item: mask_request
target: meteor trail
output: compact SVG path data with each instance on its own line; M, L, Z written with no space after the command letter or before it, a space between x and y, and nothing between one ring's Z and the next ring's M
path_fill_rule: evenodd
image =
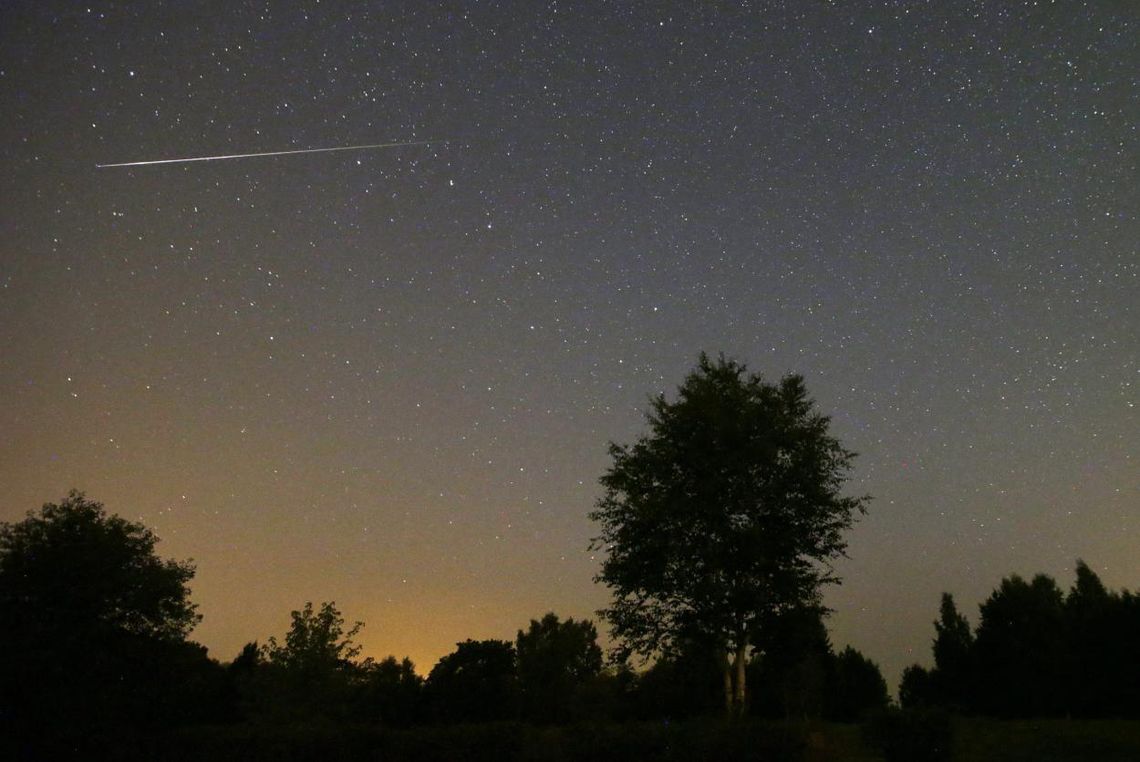
M329 152L376 149L402 146L425 145L436 142L444 141L406 141L364 145L289 150L212 156L168 159L102 164L96 164L96 168L109 168L181 163L214 161L232 159Z

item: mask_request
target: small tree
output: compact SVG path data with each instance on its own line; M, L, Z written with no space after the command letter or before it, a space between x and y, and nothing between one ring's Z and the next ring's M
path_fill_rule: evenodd
M292 623L283 644L271 636L262 650L267 669L259 686L262 707L290 714L346 714L354 700L354 691L361 686L371 660L357 660L362 648L352 640L364 626L359 622L345 630L345 620L333 602L324 602L318 611L308 601L302 610L291 612Z
M292 624L282 645L273 637L269 638L264 652L268 663L298 674L321 674L340 670L353 669L358 666L355 661L362 648L352 640L363 627L363 622L357 622L346 632L344 628L345 620L333 602L323 602L319 611L315 611L311 602L307 602L302 610L291 612Z
M590 517L602 527L591 547L608 553L597 579L613 589L614 603L602 612L619 644L617 656L668 654L685 640L707 642L724 652L725 703L729 711L742 712L746 698L745 669L748 654L770 618L789 607L817 605L820 585L838 580L828 563L846 549L843 534L870 498L842 497L840 491L854 455L828 433L829 419L816 411L800 376L787 376L778 384L767 383L738 363L722 358L714 362L702 353L697 368L684 380L675 403L656 396L647 417L651 432L631 445L610 444L611 468L600 478L605 492Z
M933 674L934 686L944 704L960 710L968 705L972 696L973 664L973 650L974 640L969 623L958 611L951 593L943 593L940 608L940 618L934 624L936 635L933 645L935 668Z
M920 665L912 664L904 669L901 678L899 689L899 703L903 709L916 709L934 706L938 703L933 693L931 675L929 671Z
M798 607L789 609L767 623L756 643L748 681L761 687L751 692L750 711L761 716L798 718L817 717L823 714L834 670L834 654L823 618L825 612L819 607Z
M877 664L863 656L860 652L849 646L834 657L834 671L828 691L827 712L831 719L846 722L861 721L871 712L884 709L889 705L889 696L886 683Z
M1135 649L1135 643L1123 637L1121 596L1109 592L1095 573L1083 560L1077 560L1076 579L1065 600L1066 638L1066 703L1069 710L1080 716L1099 716L1120 711L1119 687L1128 677L1124 667L1128 660L1127 651Z

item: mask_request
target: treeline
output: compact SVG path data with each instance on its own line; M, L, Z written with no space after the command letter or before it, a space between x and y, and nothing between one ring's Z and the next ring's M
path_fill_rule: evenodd
M394 728L417 725L518 721L545 724L687 718L723 714L723 686L718 685L724 654L694 646L674 657L660 659L640 673L625 666L605 667L594 624L548 614L519 631L515 640L466 640L438 662L423 680L408 659L353 659L358 649L350 639L359 626L345 632L343 617L332 603L323 603L317 611L310 605L293 613L293 624L284 644L249 645L227 669L243 720L289 722L319 718L335 721L378 722ZM781 620L779 634L748 666L759 686L752 712L765 717L822 717L839 721L855 721L888 703L887 687L877 666L849 646L837 655L830 646L819 612L794 612Z
M348 624L334 603L308 604L293 612L291 626L281 639L249 643L228 662L218 662L188 636L200 619L186 586L195 571L190 563L163 560L154 552L157 539L147 528L106 513L102 505L75 491L58 504L47 504L20 522L0 525L0 736L19 753L25 748L85 749L130 733L157 734L174 728L241 725L283 728L315 723L393 728L521 721L538 726L690 718L724 713L723 650L690 643L640 671L605 663L594 623L547 614L519 630L514 640L465 640L422 677L407 658L363 659L356 639L362 623ZM796 609L774 618L747 669L755 687L750 712L763 717L820 717L851 721L888 702L886 686L877 666L851 648L834 653L819 610Z
M465 640L422 677L408 658L363 659L357 639L362 623L348 624L333 602L298 608L284 637L249 643L228 662L218 662L188 636L200 619L189 597L190 563L162 560L153 550L158 539L146 528L105 512L103 506L75 492L19 522L0 525L0 758L89 756L100 749L121 748L133 738L198 737L223 748L243 732L258 737L257 752L271 754L275 744L301 728L348 729L363 744L378 733L409 733L421 748L457 728L486 727L537 728L529 737L541 745L542 728L631 726L639 744L655 721L724 716L726 692L724 645L693 637L640 670L605 662L594 623L547 614L518 630L514 640ZM899 697L904 709L929 709L999 717L1140 717L1140 596L1108 591L1086 564L1078 563L1075 584L1066 595L1048 576L1006 578L983 605L976 630L960 615L951 596L945 594L935 630L933 669L910 666L904 674ZM752 690L745 711L752 718L855 722L889 709L888 690L877 665L849 646L837 653L829 641L822 608L801 606L769 614L744 669ZM657 735L661 749L682 741ZM145 758L157 747L143 747L133 756ZM478 742L493 749L494 733ZM579 756L598 758L593 746Z
M1005 718L1064 716L1087 718L1140 717L1140 594L1109 591L1084 561L1077 562L1075 583L1066 595L1052 578L1041 573L1028 581L1016 575L1003 579L999 587L981 604L978 625L973 630L949 594L943 594L933 642L934 668L928 669L915 664L904 671L898 694L903 707L942 707L956 712Z

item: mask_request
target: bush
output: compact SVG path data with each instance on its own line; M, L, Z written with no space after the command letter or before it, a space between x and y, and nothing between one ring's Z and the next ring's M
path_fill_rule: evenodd
M953 732L949 716L941 710L901 710L892 708L873 714L864 725L864 738L869 745L882 751L885 762L944 762L951 759Z

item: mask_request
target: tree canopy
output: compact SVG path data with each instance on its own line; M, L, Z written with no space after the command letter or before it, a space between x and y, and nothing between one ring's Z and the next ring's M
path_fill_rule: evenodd
M265 667L254 689L257 703L286 716L347 716L355 709L368 674L373 665L370 659L359 660L361 647L353 640L364 625L359 621L347 629L344 618L334 602L323 602L317 610L310 601L302 609L291 611L291 625L283 643L271 636L261 651Z
M0 524L0 610L7 621L20 621L40 634L104 630L177 641L183 640L200 619L190 601L187 584L195 572L192 562L159 559L154 550L159 538L143 525L106 513L103 504L87 499L83 493L74 490L59 503L45 503L38 513L30 511L22 522Z
M980 606L978 626L973 633L948 594L944 594L934 642L934 668L928 671L916 664L905 671L899 694L904 707L930 705L1000 717L1082 716L1087 717L1136 716L1140 710L1140 662L1135 645L1140 636L1140 605L1133 593L1109 591L1084 561L1077 561L1075 583L1066 596L1052 577L1040 573L1028 581L1015 574L1005 578Z
M671 403L662 394L650 401L649 433L630 445L610 444L611 467L600 479L605 491L590 516L602 529L591 545L607 554L597 579L613 589L614 602L601 612L619 643L618 656L669 654L684 640L704 640L732 655L732 669L726 661L726 702L741 709L745 699L744 670L748 653L770 618L791 607L818 604L820 585L838 580L828 562L845 551L844 533L870 498L840 495L854 456L829 434L829 419L817 412L800 375L788 375L778 383L768 383L736 361L702 355Z
M307 602L302 610L291 611L291 625L283 643L279 643L274 637L270 637L264 651L268 663L299 674L319 674L358 667L355 661L362 648L352 640L363 627L363 623L357 622L345 632L345 620L333 602L323 602L319 610L314 610L312 602Z
M576 621L572 618L562 621L551 611L540 620L532 620L527 631L519 630L516 637L517 671L527 713L533 719L543 722L561 722L569 718L577 689L601 672L603 659L594 624L590 620Z
M518 686L516 652L512 642L497 640L468 640L457 644L455 651L441 658L428 675L425 685L426 698L435 719L447 722L481 722L511 719L515 717L518 706Z
M195 572L191 562L160 559L154 550L159 539L145 526L106 512L103 505L74 490L59 503L48 503L19 522L0 524L0 734L53 743L76 744L103 726L135 727L173 724L218 713L205 703L217 698L222 676L206 656L206 649L185 639L199 620L187 584ZM49 728L40 739L34 734Z

